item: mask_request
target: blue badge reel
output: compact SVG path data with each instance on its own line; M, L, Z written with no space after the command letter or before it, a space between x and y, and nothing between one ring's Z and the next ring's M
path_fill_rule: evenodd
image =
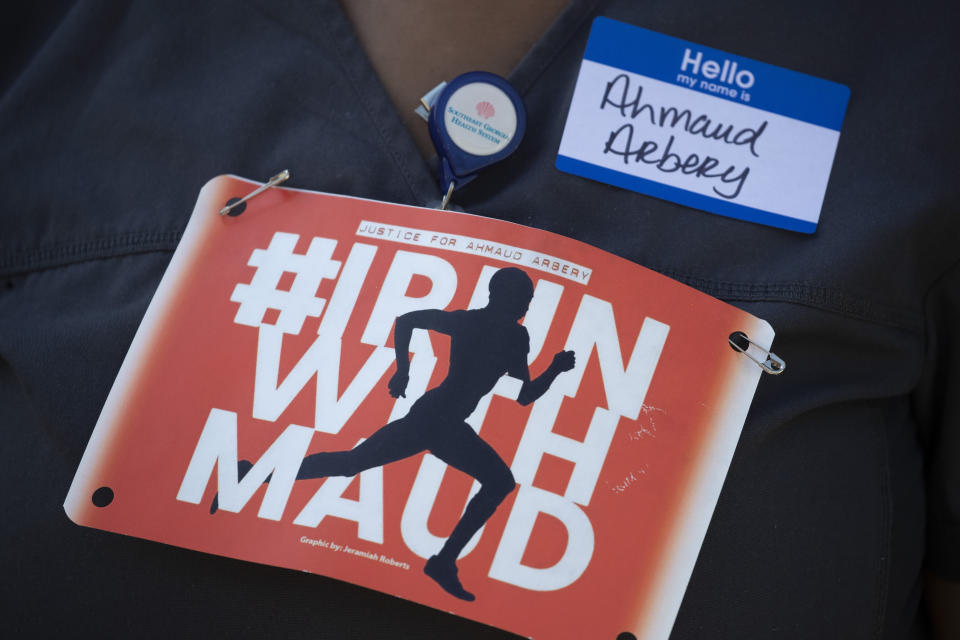
M430 135L439 157L439 178L442 192L458 189L472 180L478 171L507 157L519 146L525 132L526 118L524 105L516 90L504 79L492 73L476 71L460 75L447 84L430 107L430 113L428 122Z

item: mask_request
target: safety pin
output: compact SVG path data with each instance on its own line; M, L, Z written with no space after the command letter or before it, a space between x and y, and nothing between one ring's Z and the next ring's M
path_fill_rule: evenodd
M289 171L285 169L272 177L264 184L240 199L221 208L219 212L221 216L228 214L231 210L268 189L284 182L289 179L290 175Z
M439 209L442 210L446 210L451 198L454 188L455 184L452 180L449 184L448 189L441 202Z
M750 340L747 335L740 331L736 331L729 336L728 341L732 348L742 353L759 366L768 374L779 375L783 373L786 367L785 361L773 353ZM752 355L748 351L751 345L763 353L764 360L762 361ZM736 341L741 340L747 343L746 348Z

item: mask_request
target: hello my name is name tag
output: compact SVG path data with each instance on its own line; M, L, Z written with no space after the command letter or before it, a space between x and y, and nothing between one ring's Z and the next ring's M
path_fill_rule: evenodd
M593 23L555 164L563 171L713 213L805 233L816 230L850 92L842 85L605 18L597 18Z

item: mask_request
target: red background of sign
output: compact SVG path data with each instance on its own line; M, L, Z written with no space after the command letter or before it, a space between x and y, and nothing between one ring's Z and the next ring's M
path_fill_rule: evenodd
M220 177L210 183L175 259L186 260L177 280L166 279L154 304L164 311L147 335L142 328L136 343L139 361L124 369L113 392L117 412L101 419L98 429L109 435L96 451L88 451L66 508L77 523L212 553L313 572L360 584L529 636L549 638L615 637L620 631L635 630L647 610L666 544L676 532L677 516L703 448L711 415L726 394L725 375L743 357L729 349L727 336L756 322L751 316L639 266L579 242L545 232L478 217L275 188L255 198L241 217L224 219L215 213L226 199L250 190L249 182ZM596 548L590 565L578 581L557 592L533 592L486 577L515 495L509 496L487 524L478 547L459 562L461 579L478 597L472 604L453 599L422 574L423 561L408 550L400 535L400 517L423 455L384 467L384 545L358 540L356 523L328 516L315 530L291 523L323 480L299 481L294 488L280 523L256 517L263 487L240 513L207 513L216 488L213 478L199 506L175 499L198 438L212 407L238 413L239 458L256 460L289 423L313 426L315 381L309 383L274 424L251 418L258 330L232 322L238 305L229 299L236 284L249 282L255 268L246 265L253 249L267 247L275 230L301 234L297 252L304 252L312 236L338 239L334 259L344 261L354 241L377 245L377 252L343 339L341 393L374 348L358 343L392 258L399 249L433 254L455 265L460 282L450 309L466 308L483 265L506 266L497 260L355 236L360 220L474 236L545 253L594 268L588 286L527 268L534 281L544 278L565 288L543 349L529 368L536 377L563 346L581 297L586 293L613 303L622 355L628 357L645 316L669 324L670 331L645 401L648 407L635 422L621 418L591 502L584 510L593 524ZM384 424L394 403L385 389L393 366L338 435L315 434L309 452L349 448ZM595 351L590 357L578 396L565 399L554 431L579 440L584 436L595 407L607 406ZM480 433L510 464L530 409L495 396ZM432 534L446 537L463 508L472 479L449 469L429 520ZM553 565L566 545L566 533L559 521L540 515L523 563L537 568ZM298 336L284 336L281 380L314 340L319 318L308 318ZM533 485L562 494L574 465L546 455ZM301 536L329 540L410 563L410 571L299 542ZM430 334L439 361L430 386L442 379L449 345L442 336ZM106 508L95 508L88 497L100 485L112 487L116 499ZM324 279L316 295L329 299L336 282Z

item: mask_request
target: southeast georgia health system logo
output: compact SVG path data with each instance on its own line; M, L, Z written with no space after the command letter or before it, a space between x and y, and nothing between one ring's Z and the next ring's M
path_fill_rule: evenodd
M509 96L500 88L485 82L472 82L461 87L454 91L447 103L444 112L444 121L447 132L454 144L467 153L478 156L488 156L499 152L506 148L515 135L518 125L517 114Z
M486 120L494 116L496 112L494 106L490 102L486 101L480 101L476 106L476 111L478 116L482 117Z

